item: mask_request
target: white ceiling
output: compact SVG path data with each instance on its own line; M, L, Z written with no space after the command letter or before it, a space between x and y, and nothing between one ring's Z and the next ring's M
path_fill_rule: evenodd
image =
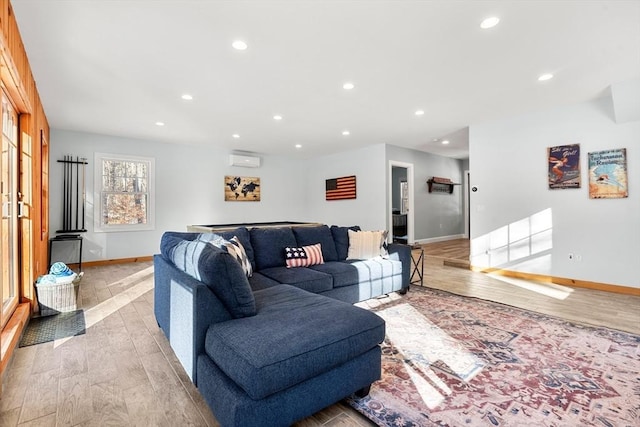
M344 1L80 0L12 0L13 6L32 69L51 127L173 143L216 146L225 149L309 157L372 144L386 143L458 158L468 157L468 126L480 122L589 100L606 95L610 84L640 77L640 0L501 1L459 0L407 1ZM499 16L500 22L494 29L482 30L478 24L488 16ZM230 44L238 38L249 43L246 51L235 51ZM542 72L556 75L548 82L536 81ZM356 85L350 92L341 87L348 80ZM180 99L183 93L194 95L192 102ZM448 147L433 140L450 138ZM280 122L271 118L277 114L284 116ZM422 117L413 114L418 109L424 110Z

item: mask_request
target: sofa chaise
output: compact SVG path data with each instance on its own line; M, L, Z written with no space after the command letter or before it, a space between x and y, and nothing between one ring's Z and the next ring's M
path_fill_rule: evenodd
M155 278L154 307L156 318L179 360L222 426L286 426L352 394L366 395L371 384L380 378L381 358L379 345L385 337L384 321L374 313L351 304L393 291L406 292L409 282L410 249L404 245L388 245L389 258L349 259L349 237L358 227L288 227L265 229L243 227L220 234L168 232L163 235L160 254L154 256ZM319 264L287 268L289 249L318 249Z

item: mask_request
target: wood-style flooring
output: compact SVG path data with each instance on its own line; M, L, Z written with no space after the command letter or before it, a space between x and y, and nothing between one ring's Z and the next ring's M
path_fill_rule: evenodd
M455 239L444 241L420 245L423 249L426 256L428 257L450 261L458 261L469 262L470 246L470 239Z
M177 360L166 339L157 326L153 313L153 272L151 262L87 268L80 289L80 305L86 312L87 330L86 334L63 340L17 349L4 378L0 406L0 426L218 426L215 418ZM505 303L584 323L602 325L640 334L640 297L525 282L515 284L480 273L444 265L442 257L427 256L424 269L424 285L456 293ZM370 422L342 402L299 422L295 426L370 426ZM394 294L365 303L374 307L399 296ZM454 248L447 258L456 259ZM432 248L428 244L424 251L429 254Z

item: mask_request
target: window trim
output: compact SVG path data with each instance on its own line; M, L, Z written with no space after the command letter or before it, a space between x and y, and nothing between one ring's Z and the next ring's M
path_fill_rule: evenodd
M94 156L95 161L94 174L94 232L118 232L155 230L155 158L120 154L99 153L97 151ZM102 196L102 169L102 160L126 161L143 162L148 164L149 178L147 194L148 195L147 208L147 224L132 224L106 225L102 224L103 213Z

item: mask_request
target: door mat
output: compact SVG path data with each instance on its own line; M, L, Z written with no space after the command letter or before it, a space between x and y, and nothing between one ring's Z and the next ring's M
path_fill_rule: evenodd
M83 309L70 312L60 313L56 315L43 317L36 317L31 319L27 328L24 333L20 342L19 347L24 347L79 335L85 334L86 330L85 319Z

